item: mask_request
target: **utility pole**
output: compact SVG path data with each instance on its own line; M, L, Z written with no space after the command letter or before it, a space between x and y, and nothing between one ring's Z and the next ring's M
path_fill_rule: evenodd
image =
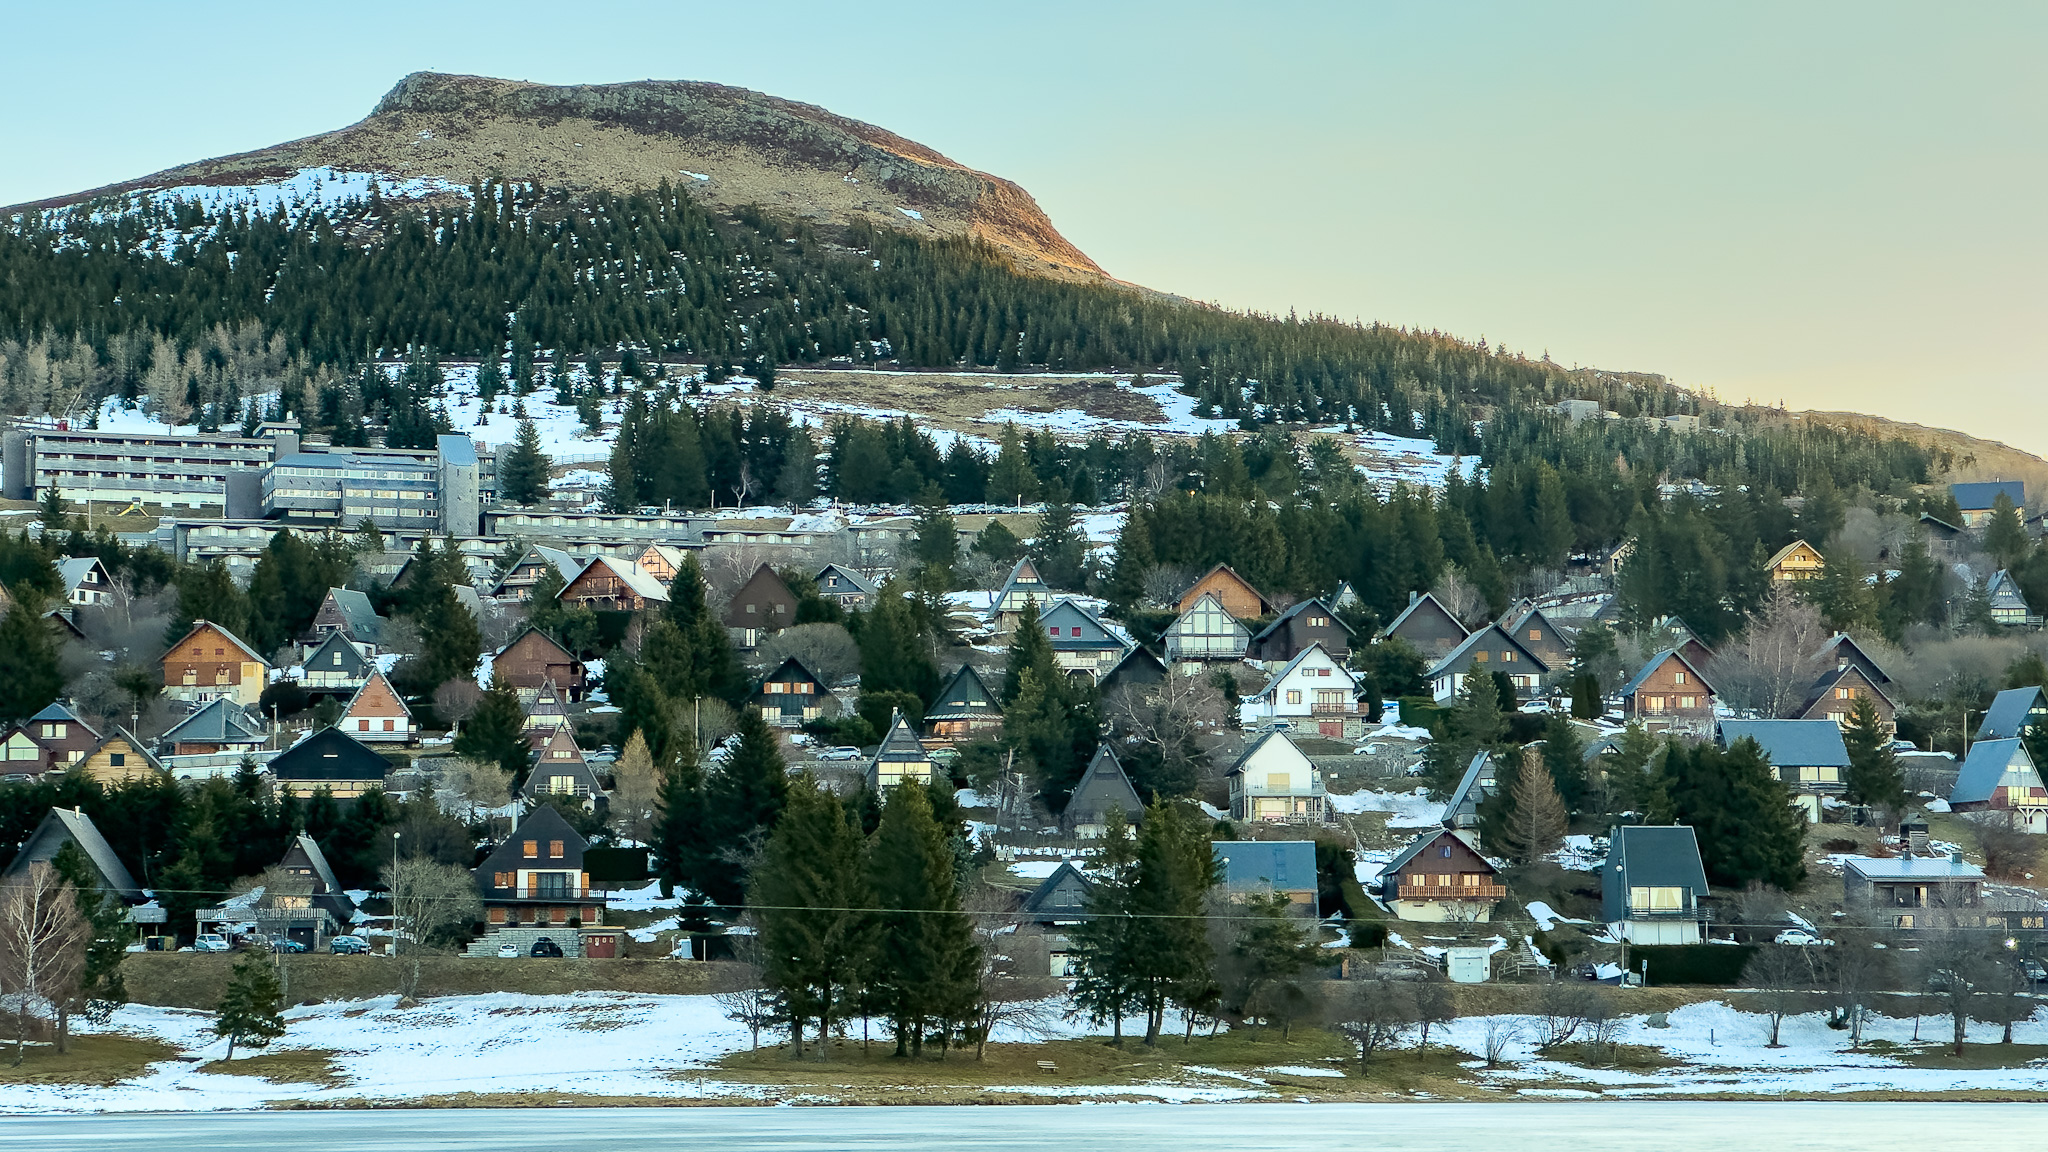
M399 921L400 849L402 832L394 830L392 834L393 842L393 870L390 897L392 934L389 954L395 959L399 953L399 940L400 936Z

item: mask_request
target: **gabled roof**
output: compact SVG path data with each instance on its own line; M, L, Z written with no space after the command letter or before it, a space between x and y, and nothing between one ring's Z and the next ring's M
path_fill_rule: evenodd
M1304 769L1313 769L1313 764L1299 749L1284 731L1271 731L1260 737L1245 749L1226 772L1226 776L1239 774L1246 770L1253 760L1265 754L1269 748L1281 758L1298 764Z
M1963 532L1962 528L1936 516L1923 512L1918 516L1918 523L1936 529L1938 535L1945 537L1951 537L1959 536Z
M367 595L361 592L346 588L330 588L325 596L335 604L344 622L344 627L354 639L366 642L374 642L379 639L384 621L375 611Z
M1402 628L1415 616L1434 613L1452 625L1461 633L1469 635L1469 631L1458 618L1431 593L1426 592L1412 598L1410 602L1382 631L1384 635L1398 635Z
M1694 830L1687 826L1620 826L1614 829L1609 854L1602 873L1603 919L1611 923L1627 918L1627 889L1634 887L1688 888L1696 899L1707 894L1708 886Z
M74 770L80 765L97 755L111 743L117 740L121 741L125 748L140 756L146 767L153 771L163 771L163 765L142 741L122 726L116 724L78 763L72 766Z
M29 722L63 722L77 725L96 738L101 734L94 727L82 719L65 701L54 701L32 716Z
M1875 683L1890 683L1892 679L1879 663L1872 657L1848 633L1836 633L1823 643L1816 656L1824 661L1859 663L1865 666L1865 675Z
M1817 556L1822 556L1818 549L1803 539L1796 539L1780 549L1770 557L1765 566L1766 571L1774 570L1789 557L1803 548Z
M1486 860L1474 835L1455 829L1434 828L1425 830L1392 858L1381 870L1382 875L1395 873L1431 845L1446 836L1454 838L1481 859Z
M796 657L789 657L761 679L757 692L765 692L765 685L771 682L787 682L806 681L818 686L821 694L827 686Z
M1347 581L1340 581L1336 588L1328 597L1324 598L1325 602L1339 608L1348 608L1360 604L1360 598L1351 583Z
M2026 727L2035 721L2029 715L2037 710L2042 713L2041 722L2048 722L2048 691L2039 686L2003 690L1997 694L1985 714L1975 738L1979 740L2013 738L2022 736Z
M2021 739L2010 738L1978 741L1971 746L1970 753L1959 769L1956 783L1949 798L1951 804L1967 803L1974 804L1991 802L2007 771L2011 769L2034 773L2034 781L2029 787L2041 787L2038 767Z
M541 794L543 784L549 776L570 775L594 797L600 790L596 776L567 727L553 729L547 739L532 751L529 761L529 771L520 792L524 796L531 797ZM553 754L559 751L568 751L571 755L558 758Z
M817 574L816 579L822 593L827 590L826 578L829 573L850 584L854 592L871 594L877 591L877 585L854 569L835 563L831 563L824 566ZM828 594L837 595L846 594L840 589L831 589Z
M409 722L412 716L408 707L382 671L373 671L362 686L358 688L346 705L342 714L343 718L357 717L359 707L365 716L404 716ZM397 712L375 711L376 707L385 704L396 705Z
M1002 611L1005 602L1012 592L1019 592L1036 599L1042 605L1050 591L1029 556L1018 560L994 598L987 614L989 618L993 618Z
M123 863L87 815L80 810L52 808L4 872L0 872L0 882L9 881L24 873L35 863L51 861L67 840L77 845L100 874L108 889L126 902L139 903L146 897Z
M570 652L562 645L546 633L535 627L529 626L510 642L493 654L493 663L531 637L551 651L548 655L559 655L560 660L542 659L541 663L578 663Z
M1084 818L1104 816L1113 808L1120 808L1132 824L1137 823L1145 806L1109 744L1100 744L1062 812L1062 820L1069 823L1089 822Z
M2008 570L2000 569L1991 579L1987 587L1987 593L1994 607L2000 606L2025 610L2031 609L2016 580Z
M1481 751L1474 754L1459 782L1447 799L1443 817L1446 822L1454 824L1461 811L1468 807L1476 811L1477 805L1489 794L1495 780L1488 770L1491 766L1491 752Z
M260 663L268 667L268 661L250 646L221 625L205 620L195 620L192 628L170 647L166 654L166 658L175 653L177 648L205 630L211 630L223 637L243 653L246 659Z
M954 720L997 717L1001 716L1001 708L996 696L972 666L963 664L947 684L933 704L925 713L925 720Z
M541 804L529 810L508 838L496 847L474 872L480 887L488 895L492 887L491 880L496 871L517 871L524 859L522 841L530 839L545 843L557 840L564 842L564 856L558 859L542 855L532 860L527 866L557 869L579 868L587 843L553 805Z
M1489 637L1494 637L1515 649L1539 672L1549 671L1549 665L1524 645L1492 623L1488 624L1468 634L1465 639L1426 673L1424 679L1434 679L1447 673L1457 671L1461 665L1470 663L1470 652L1488 642Z
M1533 618L1540 621L1546 632L1562 641L1568 636L1567 631L1549 618L1541 608L1530 602L1526 602L1513 608L1503 619L1501 627L1512 636L1525 629Z
M890 729L878 747L873 763L925 761L929 758L922 743L901 712L894 715Z
M1851 663L1826 671L1809 691L1804 707L1809 709L1819 703L1844 681L1853 679L1861 683L1887 704L1896 708L1896 703L1889 694L1858 665Z
M314 733L272 759L268 766L273 777L279 780L315 781L384 779L390 771L390 761L338 729L330 727Z
M563 550L539 545L529 547L499 579L492 589L493 596L499 594L513 574L529 564L545 564L553 567L565 585L581 572L584 566L583 559Z
M57 569L67 591L77 588L96 567L99 571L103 580L110 579L103 563L96 556L60 558L57 562Z
M614 576L640 599L666 603L669 597L666 589L654 576L629 561L622 561L607 555L595 556L575 577L569 579L564 586L565 593L579 580L596 568L601 566Z
M1212 853L1222 875L1222 885L1230 892L1258 891L1269 888L1279 891L1315 890L1318 885L1314 841L1212 841Z
M1039 913L1046 910L1048 901L1054 892L1070 881L1085 891L1092 886L1092 881L1069 860L1063 860L1058 867L1025 898L1021 909L1027 913ZM1080 909L1073 909L1076 915Z
M1188 609L1178 614L1165 631L1164 635L1174 635L1184 631L1183 626L1197 613L1202 611L1205 603L1209 606L1210 612L1221 615L1228 624L1232 633L1249 639L1250 631L1242 622L1230 615L1213 592L1204 592ZM1271 626L1260 634L1271 630Z
M1348 685L1355 691L1357 687L1357 679L1317 641L1300 651L1272 676L1267 683L1252 699L1262 698L1277 690L1279 686L1308 660L1318 654L1336 668Z
M2023 508L2025 503L2025 487L2023 481L1994 481L1950 484L1950 491L1959 509L1967 511L1988 510L1994 506L1997 496L2002 493L2008 496L2016 508Z
M562 701L559 689L551 678L546 678L535 691L533 699L525 709L525 716L530 719L536 717L561 717L565 726L567 722L567 710Z
M1047 636L1053 649L1113 649L1121 650L1129 646L1124 641L1072 600L1063 598L1052 605L1040 618L1041 626L1060 629L1059 634ZM1078 626L1081 630L1080 636L1073 635L1072 630Z
M1668 659L1676 659L1694 676L1710 695L1719 695L1717 691L1695 665L1679 649L1665 649L1650 657L1622 688L1619 694L1624 697L1631 695Z
M1868 880L1960 880L1983 879L1985 874L1982 868L1951 856L1907 856L1892 858L1876 858L1851 856L1842 858L1845 873L1852 871Z
M329 634L306 655L302 667L308 672L341 670L352 676L367 674L372 665L344 632L337 631ZM338 662L334 658L337 653L341 658Z
M1170 674L1163 661L1149 650L1141 646L1134 646L1102 676L1098 684L1098 692L1105 694L1126 681L1137 683L1157 683Z
M1252 644L1257 644L1276 634L1284 627L1288 627L1298 617L1311 608L1320 608L1325 615L1348 636L1356 636L1355 630L1343 622L1329 605L1319 599L1310 599L1296 604L1279 615L1252 639Z
M1214 577L1223 576L1235 583L1257 600L1261 609L1261 615L1271 607L1271 601L1253 585L1226 563L1218 563L1194 581L1183 591L1181 599L1185 599L1187 593L1208 582Z
M1849 758L1841 729L1834 721L1825 719L1771 719L1767 720L1722 720L1720 727L1724 747L1746 738L1755 740L1776 767L1849 767Z
M301 834L295 837L292 845L280 862L289 861L294 853L302 854L313 872L322 893L341 893L341 888L338 881L317 841L309 836Z
M267 738L260 722L252 721L242 707L226 697L217 697L162 735L162 741L172 743L259 744Z

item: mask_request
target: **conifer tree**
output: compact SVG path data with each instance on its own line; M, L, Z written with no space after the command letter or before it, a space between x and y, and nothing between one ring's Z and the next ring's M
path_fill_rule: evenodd
M891 580L878 591L872 607L859 615L854 633L861 652L861 686L863 693L907 693L918 701L916 722L942 686L922 622L898 582Z
M875 978L876 992L894 1026L897 1056L920 1055L926 1034L935 1029L943 1037L954 1023L968 1019L974 1005L980 958L970 922L960 908L953 857L944 830L935 819L927 789L912 781L890 789L869 857L872 890L879 910Z
M707 898L722 906L735 907L743 900L746 870L741 860L749 841L772 831L785 805L789 781L778 738L756 708L741 709L738 728L739 744L733 752L707 774L704 790L704 832L708 858L701 872L699 888Z
M991 518L990 522L976 537L972 549L976 553L987 557L999 565L1011 566L1025 554L1025 545L1000 519Z
M807 1025L815 1020L819 1049L824 1052L840 1005L849 999L853 984L869 967L874 928L873 899L861 836L844 806L806 773L790 786L786 811L767 841L760 865L748 880L747 901L759 923L764 980L776 992L792 1030L792 1052L802 1055Z
M1115 1046L1122 1047L1122 1021L1136 1005L1139 993L1138 952L1146 942L1139 934L1134 897L1137 868L1136 845L1122 810L1111 808L1093 860L1094 881L1085 894L1084 915L1070 933L1076 955L1077 971L1072 993L1077 1012L1095 1026L1110 1025Z
M1022 675L1027 670L1035 672L1041 684L1049 683L1059 672L1049 639L1040 623L1039 606L1034 599L1027 599L1020 614L1007 656L1004 678L999 691L999 701L1006 706L1016 698L1022 687Z
M504 376L499 362L496 356L485 356L480 360L476 376L476 386L479 399L485 406L489 406L504 388Z
M515 792L523 784L529 767L530 744L525 734L525 717L516 692L502 684L494 684L483 696L457 733L452 746L458 756L494 763L511 775Z
M127 922L128 908L118 896L102 888L94 867L75 842L65 842L50 862L56 874L70 887L75 905L91 930L75 998L84 1003L87 1018L103 1024L115 1007L129 1000L121 968L131 930ZM60 1047L68 1035L69 1002L59 1003Z
M218 1005L214 1032L230 1043L225 1059L231 1061L237 1044L259 1048L285 1033L286 1028L281 1016L282 994L270 963L257 952L245 952L236 963L229 983Z
M1030 553L1039 570L1042 579L1052 588L1062 590L1080 590L1084 580L1085 542L1078 531L1073 504L1068 502L1066 488L1056 482L1048 490L1046 508L1030 548Z
M532 420L522 420L514 444L500 458L498 464L498 491L500 498L510 503L526 505L538 503L548 496L551 461L543 451L538 431Z
M1858 695L1843 736L1849 756L1845 795L1849 802L1891 811L1903 809L1906 799L1903 777L1897 755L1871 697Z
M1191 805L1160 800L1148 808L1137 839L1135 879L1128 896L1138 945L1133 951L1134 1006L1146 1013L1146 1045L1156 1045L1167 1008L1207 993L1215 983L1212 952L1207 939L1205 904L1220 874L1205 827Z
M0 621L0 723L21 723L51 704L63 690L64 684L56 638L50 622L43 618L41 599L32 589L20 588Z
M663 769L657 798L652 848L653 866L665 897L672 896L676 886L698 887L702 853L706 842L703 781L695 740L674 741L668 765Z
M1803 854L1805 819L1793 805L1789 787L1780 779L1757 743L1745 737L1724 751L1709 743L1688 747L1668 742L1660 775L1668 807L1652 814L1655 822L1684 824L1695 828L1707 874L1714 883L1740 889L1755 880L1790 891L1805 874Z
M1983 542L1984 548L2001 568L2010 569L2018 565L2031 547L2021 516L2011 497L2001 490L1995 497L1990 515L1985 522Z
M1493 748L1505 734L1506 724L1499 695L1492 677L1475 673L1465 677L1463 699L1444 717L1444 732L1425 749L1424 783L1433 799L1444 800L1457 788L1475 755Z
M998 455L991 469L987 483L987 500L989 504L1011 506L1033 503L1038 499L1040 486L1017 428L1013 424L1005 426Z
M1545 727L1542 758L1567 811L1584 811L1589 799L1589 781L1584 758L1584 744L1577 729L1562 714L1553 714Z

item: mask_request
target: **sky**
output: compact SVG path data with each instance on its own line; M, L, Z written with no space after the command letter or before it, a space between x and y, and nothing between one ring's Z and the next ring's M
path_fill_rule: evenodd
M406 72L434 69L566 84L692 78L751 87L877 124L1029 188L1063 233L1118 278L1228 306L1433 328L1577 366L1656 372L1729 400L1860 411L1955 428L2048 455L2048 375L2038 350L2048 305L2048 68L2048 4L1736 3L1115 3L732 3L254 5L219 0L197 9L87 1L13 7L4 24L17 47L0 82L0 204L60 194L334 128L358 119Z

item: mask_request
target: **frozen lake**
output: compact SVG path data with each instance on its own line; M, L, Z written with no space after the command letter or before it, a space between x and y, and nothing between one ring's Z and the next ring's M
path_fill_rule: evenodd
M586 1146L797 1152L916 1146L1031 1151L1081 1143L1091 1149L1254 1152L1313 1149L1417 1152L1498 1147L1519 1152L1639 1152L1648 1144L1664 1152L1794 1152L1887 1146L1914 1132L1931 1147L2008 1148L2039 1114L2038 1104L1965 1103L1557 1102L1553 1103L1301 1105L1099 1105L979 1107L739 1108L323 1111L0 1118L0 1146L12 1152L89 1148L103 1152L181 1147L213 1150L299 1148L548 1152Z

